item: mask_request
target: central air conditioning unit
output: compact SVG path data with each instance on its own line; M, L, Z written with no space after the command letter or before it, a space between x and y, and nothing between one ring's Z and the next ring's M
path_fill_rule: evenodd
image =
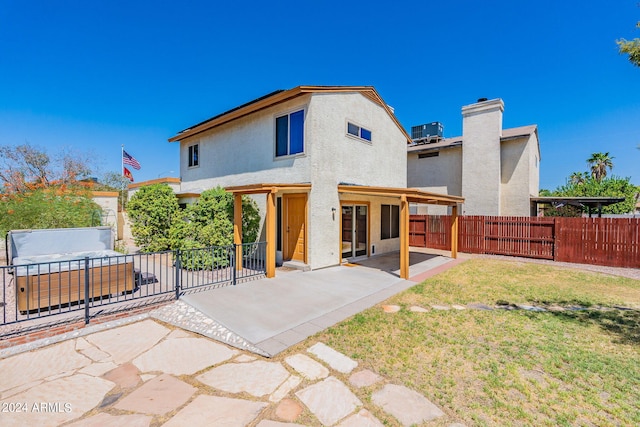
M422 144L427 143L436 142L443 138L443 127L442 123L438 122L431 122L433 123L424 124L411 127L411 137L414 143L418 144Z

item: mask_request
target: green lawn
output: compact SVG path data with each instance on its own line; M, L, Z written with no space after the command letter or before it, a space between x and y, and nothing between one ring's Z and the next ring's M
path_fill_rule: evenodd
M447 425L454 421L474 425L640 425L640 281L536 264L487 260L471 260L428 280L385 302L403 307L398 313L384 313L379 305L327 330L312 339L322 341L359 361L360 365L382 374L391 382L405 385L422 393L445 411L447 418L428 425ZM433 304L456 304L481 303L494 306L498 301L527 304L591 307L589 310L556 312L451 310L420 313L408 311L412 304L428 308ZM388 425L396 425L396 421L380 412L375 414ZM632 310L606 309L617 305L636 308ZM372 390L363 390L360 397L366 401Z

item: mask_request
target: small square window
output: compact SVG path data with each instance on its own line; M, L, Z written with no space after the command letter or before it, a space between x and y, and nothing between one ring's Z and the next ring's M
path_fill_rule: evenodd
M191 167L197 167L199 164L199 146L200 145L196 144L188 147L188 166Z

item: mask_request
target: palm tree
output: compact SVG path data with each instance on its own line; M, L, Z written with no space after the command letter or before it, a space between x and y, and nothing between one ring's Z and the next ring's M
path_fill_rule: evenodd
M614 157L609 156L609 152L603 153L593 153L587 161L591 168L591 172L593 177L599 182L606 177L607 173L607 169L611 170L613 166L612 160Z
M587 173L579 172L574 172L570 175L569 180L571 184L579 185L584 184L584 183L588 177Z

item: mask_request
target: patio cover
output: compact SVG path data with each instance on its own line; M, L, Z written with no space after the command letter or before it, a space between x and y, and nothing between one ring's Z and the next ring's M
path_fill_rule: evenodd
M355 194L375 196L394 197L399 198L401 203L400 210L400 277L404 279L409 279L409 203L416 203L452 206L451 241L451 258L457 258L458 226L457 205L464 202L464 198L461 197L427 192L414 188L405 188L383 187L363 186L347 184L338 184L338 192L342 194Z
M409 276L409 203L419 203L452 206L452 237L451 258L457 258L458 225L457 214L457 206L465 201L463 197L453 196L427 192L412 188L377 187L346 184L339 184L337 189L339 194L356 194L399 198L401 203L400 216L400 277L407 280ZM265 225L266 229L266 274L268 278L275 276L275 250L276 232L275 195L280 192L302 192L311 190L311 183L291 184L258 183L249 185L226 187L225 190L234 194L234 243L238 245L242 244L242 195L257 194L267 194ZM241 258L242 254L239 246L237 256ZM243 263L237 263L239 269Z
M540 197L531 197L532 202L536 203L536 207L539 204L548 204L554 206L558 206L569 205L579 207L587 207L590 218L593 207L598 210L598 216L601 217L602 213L602 207L608 206L617 203L624 201L625 197L580 197L542 196Z

